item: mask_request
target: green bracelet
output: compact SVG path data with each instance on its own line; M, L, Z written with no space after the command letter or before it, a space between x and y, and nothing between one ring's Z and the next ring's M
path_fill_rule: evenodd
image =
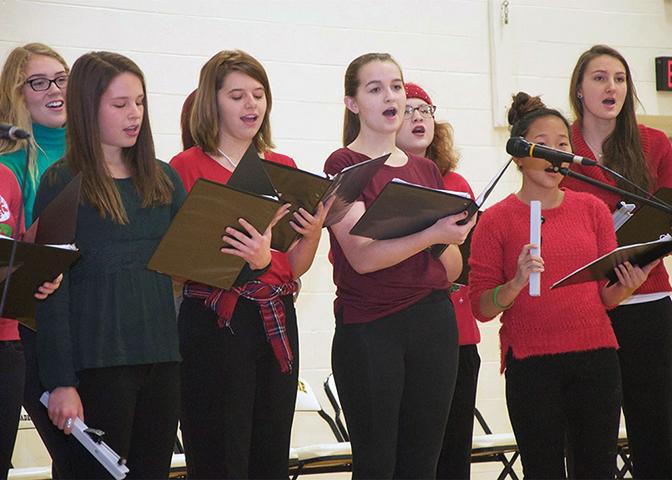
M514 302L513 300L508 306L500 306L497 302L497 298L496 300L497 293L499 290L504 285L499 285L494 289L493 294L493 302L496 308L500 309L501 310L505 310L509 309L513 306Z

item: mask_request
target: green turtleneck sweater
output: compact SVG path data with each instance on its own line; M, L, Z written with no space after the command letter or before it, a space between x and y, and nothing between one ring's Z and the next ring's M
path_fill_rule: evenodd
M65 136L66 131L65 127L55 129L46 127L33 123L32 125L34 138L39 148L37 154L37 179L31 179L29 174L24 192L24 215L26 230L33 222L33 207L40 178L46 169L55 162L64 156L66 143ZM25 165L25 150L21 149L14 152L0 156L0 163L6 165L16 176L20 186L23 184L23 176Z

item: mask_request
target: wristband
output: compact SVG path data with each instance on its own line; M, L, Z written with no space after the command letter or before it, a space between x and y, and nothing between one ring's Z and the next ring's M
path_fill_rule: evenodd
M505 310L509 309L513 306L514 302L513 300L508 306L500 306L497 302L497 298L496 300L497 293L499 290L504 285L499 285L494 289L493 294L493 302L496 308L500 309L501 310Z

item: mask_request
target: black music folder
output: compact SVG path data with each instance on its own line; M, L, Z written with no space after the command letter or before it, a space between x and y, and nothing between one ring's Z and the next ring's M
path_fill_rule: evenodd
M227 185L201 178L196 181L148 264L148 268L163 273L184 278L227 290L231 288L246 262L241 258L221 252L221 248L229 246L222 239L227 226L247 234L237 220L243 218L255 227L262 234L271 222L282 203L276 198L245 192Z
M51 281L64 272L79 258L80 254L72 244L75 238L76 220L81 188L82 174L80 173L55 197L17 244L16 254L9 282L9 287L3 317L16 319L30 328L35 329L34 310L36 301L34 294L44 282ZM9 261L14 240L6 237L0 237L0 292L4 288L9 268Z
M656 240L649 242L620 247L588 264L575 271L552 285L551 289L569 285L593 281L609 280L610 283L616 283L618 280L614 271L614 267L628 260L633 266L638 266L642 267L658 259L662 258L672 252L672 237L668 234Z
M314 215L320 202L326 203L331 197L336 197L324 223L325 227L335 224L343 218L377 172L388 158L388 154L348 167L330 178L278 163L260 159L252 145L244 155L227 184L242 190L264 195L278 195L282 201L291 203L290 212L273 228L272 249L286 252L299 235L288 222L295 219L293 213L301 207Z
M616 232L618 244L621 246L649 242L657 239L662 235L672 232L671 224L672 222L672 214L647 205L643 205L633 213L633 214ZM654 196L668 204L672 204L672 189L663 187L655 192Z
M386 185L352 229L350 234L381 240L401 237L421 231L429 227L441 218L467 211L469 216L459 223L465 223L477 212L492 191L511 161L508 161L497 173L475 201L466 193L434 189L409 183L402 180L394 179ZM431 253L437 258L446 246L434 246Z

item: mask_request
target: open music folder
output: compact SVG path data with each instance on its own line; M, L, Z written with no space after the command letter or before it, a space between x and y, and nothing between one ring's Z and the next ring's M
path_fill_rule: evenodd
M222 240L226 227L231 227L241 232L247 233L237 220L243 218L262 234L271 222L282 203L279 199L269 196L255 194L239 190L230 186L201 178L196 181L148 264L148 268L163 273L187 279L227 290L231 288L245 264L245 260L236 256L223 253L220 248L229 246Z
M607 280L611 283L616 283L618 280L614 271L614 267L628 260L633 266L638 266L642 267L654 261L663 257L672 252L672 236L667 234L656 240L649 242L619 247L609 253L578 269L552 285L551 289L585 282Z
M290 211L273 229L272 248L285 253L299 235L288 222L295 220L293 213L300 207L315 215L319 202L325 203L333 196L335 200L324 222L325 227L335 224L343 218L377 172L388 158L388 154L348 167L330 178L278 163L260 159L252 144L237 166L227 184L243 190L259 194L276 195L283 201L291 204Z
M672 214L647 205L643 205L633 213L631 217L616 231L618 244L622 246L647 242L658 239L662 235L672 232ZM672 204L672 188L662 187L655 192L654 196L668 204Z
M491 180L476 200L471 199L467 193L434 189L409 183L402 180L394 179L385 186L363 215L350 231L351 234L381 240L401 237L421 231L429 227L441 218L467 211L469 216L460 223L464 223L479 210L511 162L509 160Z
M2 313L3 317L16 319L30 328L35 329L34 310L36 301L34 294L44 282L51 281L64 272L81 256L74 245L77 213L79 203L82 177L81 172L54 198L17 244L17 249L10 279L6 303ZM0 291L4 288L9 269L9 261L14 240L7 237L0 237Z

